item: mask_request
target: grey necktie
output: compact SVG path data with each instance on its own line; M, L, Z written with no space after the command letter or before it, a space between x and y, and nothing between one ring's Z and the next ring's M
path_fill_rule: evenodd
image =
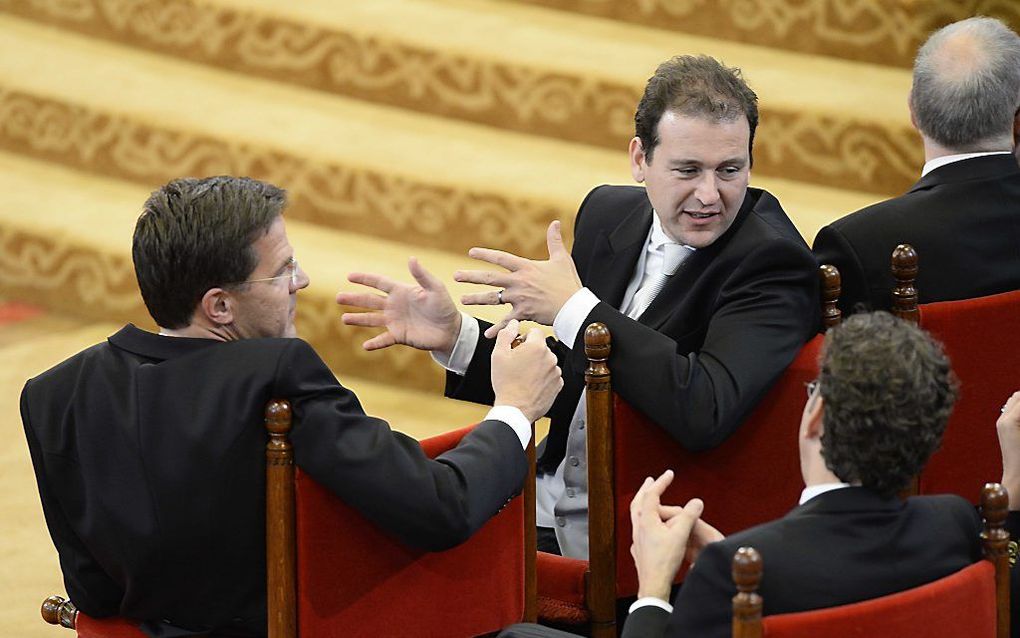
M664 251L663 265L661 272L654 274L647 279L634 295L626 315L637 319L643 313L686 258L692 253L693 249L677 243L668 243L663 245Z

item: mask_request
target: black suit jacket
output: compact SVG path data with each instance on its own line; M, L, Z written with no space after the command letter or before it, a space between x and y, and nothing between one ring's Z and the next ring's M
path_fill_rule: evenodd
M893 280L890 270L891 253L899 243L909 243L918 251L919 272L916 284L920 303L966 299L1020 289L1020 168L1012 153L967 159L937 168L922 178L905 195L873 205L842 218L821 229L814 240L813 249L819 262L835 265L842 275L842 291L839 304L845 313L862 303L875 310L890 308Z
M719 444L734 431L795 356L802 344L818 329L819 317L817 266L807 246L773 195L751 187L733 224L717 241L688 257L638 321L628 318L618 310L645 243L654 212L642 187L601 186L592 191L582 203L576 219L572 256L581 280L601 300L581 325L600 320L610 328L613 343L609 364L612 370L614 391L649 416L689 450L707 449ZM551 428L539 465L542 471L553 472L563 457L570 422L584 384L585 359L582 328L573 344L552 343L562 366L565 385L550 412ZM492 402L488 360L494 343L482 336L466 376L447 375L447 394L458 398Z
M979 539L981 524L973 506L960 497L950 495L917 497L904 500L884 498L865 488L851 487L820 494L781 519L752 528L705 547L675 598L672 615L657 607L640 607L625 622L623 638L686 637L730 638L732 622L731 601L736 592L731 573L732 556L740 546L752 546L762 555L763 577L759 590L763 598L763 615L802 611L852 603L909 589L954 573L982 557Z
M265 455L264 406L271 397L290 399L296 416L292 437L297 465L380 526L413 546L438 550L464 541L520 489L526 472L526 458L512 429L499 421L484 421L454 449L430 461L414 439L391 431L384 421L365 415L355 395L341 385L308 344L298 339L258 339L230 342L157 336L130 326L28 382L21 397L22 416L48 527L57 548L68 594L81 611L94 616L120 615L141 620L163 620L188 629L223 628L264 635L266 619L264 519Z

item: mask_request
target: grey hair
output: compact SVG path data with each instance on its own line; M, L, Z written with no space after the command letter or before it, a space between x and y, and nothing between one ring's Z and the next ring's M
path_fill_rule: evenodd
M946 26L932 34L919 50L915 60L910 101L916 124L921 133L945 148L960 152L1011 149L1014 118L1020 105L1020 37L999 20L987 17L972 17Z

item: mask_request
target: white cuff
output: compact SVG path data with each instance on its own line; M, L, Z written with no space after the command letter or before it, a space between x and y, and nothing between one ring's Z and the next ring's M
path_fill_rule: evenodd
M653 606L658 607L664 610L668 613L672 613L673 609L672 605L656 597L643 597L636 600L630 607L627 613L634 613L637 608L648 606Z
M582 324L600 300L588 288L581 288L570 297L561 308L554 319L553 325L554 333L557 339L568 346L572 347L581 328Z
M507 424L514 430L521 442L522 448L526 448L531 438L532 431L531 424L523 414L521 410L516 407L507 405L498 405L492 407L486 416L486 420L496 420L501 421Z
M449 355L435 351L431 352L432 358L447 370L461 376L465 375L468 367L476 349L480 331L478 320L461 311L462 320L460 332L452 350Z

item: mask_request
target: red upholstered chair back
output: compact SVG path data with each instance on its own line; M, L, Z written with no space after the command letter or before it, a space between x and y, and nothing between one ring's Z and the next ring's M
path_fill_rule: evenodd
M614 486L617 576L617 597L634 596L637 591L637 576L629 550L632 540L629 504L646 476L657 476L667 469L674 469L676 477L662 500L667 503L685 503L696 496L706 502L705 519L726 535L782 516L795 506L803 486L798 456L797 433L806 396L805 384L816 378L823 335L817 335L803 347L799 354L750 416L726 442L712 450L697 452L686 451L664 431L618 397L615 401L614 430Z
M858 603L812 611L766 616L762 621L764 638L893 638L960 638L995 638L997 634L996 611L995 569L989 561L980 561L963 570L934 582L906 591Z
M940 448L932 457L921 476L919 487L921 494L956 493L975 503L979 497L980 478L1001 475L1001 458L994 424L1001 406L1018 386L1017 363L1020 359L1020 291L973 299L920 305L920 325L943 343L953 368L961 383L959 398L951 417Z
M297 568L297 619L299 636L318 638L401 636L448 638L476 636L522 620L524 613L524 526L522 498L518 496L466 543L445 552L432 553L410 548L385 533L299 470L295 477ZM455 446L471 428L466 428L422 441L422 448L433 457Z
M146 638L146 634L139 629L136 623L120 618L112 618L96 619L79 612L75 627L78 638Z

